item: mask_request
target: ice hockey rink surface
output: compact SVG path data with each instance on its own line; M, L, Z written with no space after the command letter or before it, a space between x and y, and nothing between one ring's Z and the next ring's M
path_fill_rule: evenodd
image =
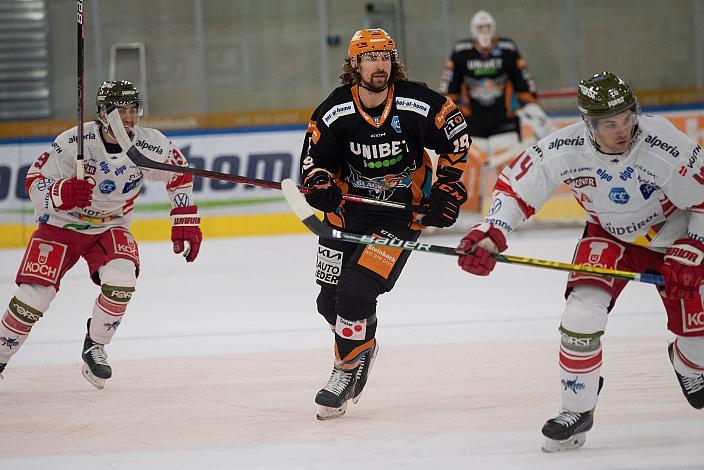
M85 327L98 288L90 283L82 260L64 279L61 292L25 344L8 365L0 385L0 468L17 469L352 469L591 469L704 469L704 413L690 408L683 398L667 356L668 334L664 312L654 286L631 283L612 312L604 341L604 389L584 448L569 453L545 454L540 451L542 424L559 410L558 331L566 273L502 264L486 279L460 272L453 257L414 252L395 290L381 297L378 308L380 350L362 399L341 418L323 423L315 419L314 393L326 383L332 366L332 335L315 309L316 289L313 278L316 238L309 234L260 238L206 239L197 262L189 265L171 253L170 242L141 244L142 274L123 324L107 350L114 373L103 391L95 389L80 374L80 353ZM524 231L509 239L509 254L568 262L580 229ZM6 303L14 291L13 279L24 250L0 250L0 302ZM432 236L432 244L455 245L459 236Z

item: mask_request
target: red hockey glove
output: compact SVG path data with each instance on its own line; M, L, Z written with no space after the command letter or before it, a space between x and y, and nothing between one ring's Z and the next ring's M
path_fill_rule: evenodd
M701 265L704 258L704 244L696 240L689 238L684 238L676 241L674 245L670 246L667 250L661 270L665 280L665 293L667 297L672 299L689 298L695 297L698 293L704 279L704 266Z
M429 212L422 217L421 224L425 226L448 227L454 224L458 218L461 205L467 200L467 191L464 184L458 180L453 182L445 183L436 182L432 187L429 200Z
M332 212L339 207L343 199L341 190L337 185L331 173L323 169L315 169L305 179L303 183L303 188L311 191L305 195L307 202L313 207L324 212Z
M200 218L197 212L197 206L194 205L190 206L173 208L170 213L172 220L172 230L171 237L174 253L183 255L188 263L195 260L198 254L202 240L202 234L199 226Z
M503 233L492 225L485 222L474 226L460 242L455 251L461 255L458 260L458 265L464 270L473 274L483 276L489 275L497 264L492 254L503 252L507 247L506 239Z
M75 178L67 179L60 179L51 184L50 195L54 207L61 210L69 210L77 207L82 208L90 206L92 200L93 186L88 181Z

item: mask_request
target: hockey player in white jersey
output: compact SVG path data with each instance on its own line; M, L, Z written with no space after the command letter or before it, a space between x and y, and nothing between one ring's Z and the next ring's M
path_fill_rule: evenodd
M701 147L663 118L640 114L636 99L629 85L612 73L602 72L579 82L578 107L583 120L551 134L523 152L502 172L494 189L492 205L483 222L472 228L457 247L460 268L473 274L488 275L496 264L491 254L507 249L506 236L541 207L561 183L565 183L586 212L587 220L585 231L575 250L574 263L612 269L641 272L660 272L666 282L660 293L668 317L668 329L677 337L667 350L686 400L696 409L704 408L704 311L702 299L704 270L704 162ZM589 274L574 273L569 276L566 292L566 305L560 324L561 342L559 352L561 412L545 423L542 432L546 439L542 450L550 452L577 448L584 444L586 432L592 427L594 411L603 380L600 376L602 361L601 337L605 332L607 316L628 281Z
M107 122L107 113L117 108L126 131L134 143L148 158L172 164L186 165L186 159L161 132L136 125L141 114L139 93L132 83L125 81L107 81L100 86L96 97L98 120L84 124L84 159L82 163L86 179L77 179L77 127L62 132L29 169L26 180L26 189L34 206L38 227L29 240L25 254L16 276L17 289L2 317L0 325L0 373L26 340L33 326L44 314L60 288L61 278L82 258L86 261L91 278L100 288L88 324L82 352L84 377L100 390L112 373L104 347L110 342L122 320L134 291L139 270L138 246L130 231L132 211L145 179L163 181L171 200L172 238L174 252L182 254L189 263L197 257L202 238L199 226L200 221L192 194L192 177L188 175L139 168L130 161L120 148Z

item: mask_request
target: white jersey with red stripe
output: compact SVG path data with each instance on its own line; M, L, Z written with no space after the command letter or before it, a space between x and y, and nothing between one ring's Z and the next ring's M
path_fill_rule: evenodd
M661 251L679 238L690 237L704 242L704 168L701 147L664 118L641 114L631 150L624 155L607 155L597 151L589 136L586 123L580 122L554 132L517 156L512 163L503 170L496 185L491 208L486 217L486 221L495 225L507 234L541 207L551 196L561 183L566 184L587 214L587 220L601 226L615 237L625 242Z
M100 134L100 122L89 122L84 124L84 159L85 179L94 184L91 206L63 211L54 207L50 195L50 187L57 180L76 176L76 162L77 148L76 141L77 127L69 129L58 136L47 151L42 154L29 169L26 181L27 191L33 203L37 222L92 234L101 233L114 226L128 227L131 221L134 203L140 192L145 179L164 182L173 207L193 206L192 183L191 175L141 168L132 163L123 152L109 153ZM135 126L132 141L148 159L186 167L187 161L170 140L157 130ZM108 145L118 151L119 147Z

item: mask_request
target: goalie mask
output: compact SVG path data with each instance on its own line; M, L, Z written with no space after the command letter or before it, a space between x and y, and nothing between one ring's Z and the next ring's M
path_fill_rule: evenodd
M608 154L624 154L628 152L639 136L638 127L638 116L640 112L636 97L629 85L613 73L603 71L579 82L578 99L578 109L587 127L591 142L600 152Z
M494 18L487 11L479 10L472 18L470 25L471 37L481 48L486 50L491 48L496 34L496 24Z

